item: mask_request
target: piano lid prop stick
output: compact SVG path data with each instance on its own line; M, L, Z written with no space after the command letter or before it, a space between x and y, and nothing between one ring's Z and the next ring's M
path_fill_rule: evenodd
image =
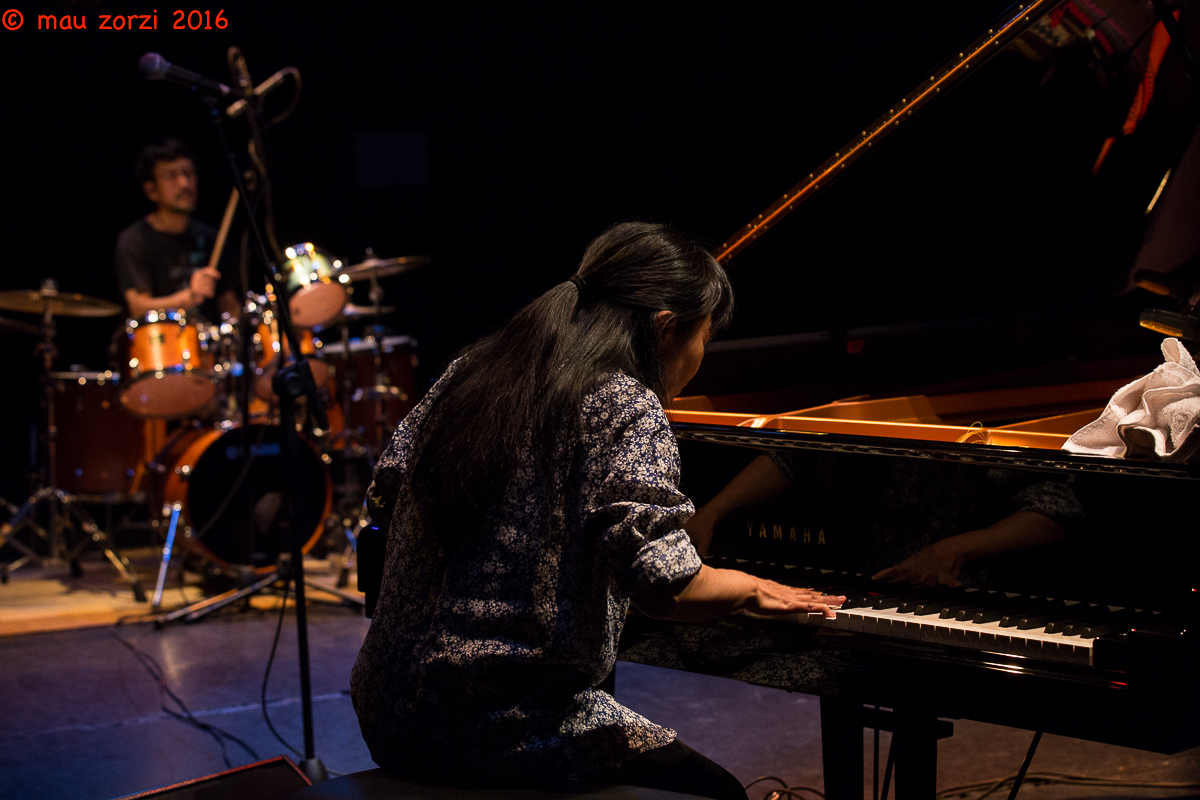
M215 268L219 262L237 206L239 197L238 190L234 187L231 192L214 245L208 266Z

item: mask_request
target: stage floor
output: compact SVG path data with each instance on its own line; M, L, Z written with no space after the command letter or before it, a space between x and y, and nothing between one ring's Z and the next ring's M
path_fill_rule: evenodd
M217 726L245 741L261 759L289 752L269 732L259 708L259 693L279 613L254 607L230 610L197 624L177 624L158 630L144 623L0 637L0 796L6 800L58 798L111 798L223 770L221 749L210 735L163 712L162 703L178 710L127 643L152 657L162 669L163 682L201 722ZM684 741L730 769L744 783L766 774L818 790L822 787L818 698L693 674L620 663L617 681L617 699L653 720L676 729ZM330 771L342 773L372 768L349 698L349 672L369 623L350 607L313 604L309 615L317 754ZM1030 771L1174 782L1200 781L1200 749L1170 757L1046 735ZM955 736L939 745L939 789L1015 773L1032 733L957 720ZM294 615L288 611L267 695L271 718L280 734L297 748L302 744ZM1200 789L1161 790L1026 784L1020 797L1032 799L1147 797L1200 797ZM227 743L228 758L235 766L257 760L235 744ZM752 799L762 798L773 784L761 783L749 790ZM0 587L0 617L6 614L5 587ZM102 564L88 564L87 571L101 571ZM884 754L890 737L882 734Z

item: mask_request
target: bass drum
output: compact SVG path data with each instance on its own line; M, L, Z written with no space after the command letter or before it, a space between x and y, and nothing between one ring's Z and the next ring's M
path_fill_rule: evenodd
M291 549L279 523L283 498L281 428L277 425L255 423L231 428L190 428L179 431L156 460L167 472L163 493L164 507L179 503L193 536L183 539L190 547L226 570L236 565L253 567L257 574L269 574L275 567L278 555ZM294 529L306 539L301 550L307 554L321 537L332 502L332 489L329 471L321 456L306 442L302 441L299 462L291 466L297 482L292 488L297 508Z

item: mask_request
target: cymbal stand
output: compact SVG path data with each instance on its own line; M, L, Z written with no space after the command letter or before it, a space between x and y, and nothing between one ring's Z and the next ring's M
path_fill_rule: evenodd
M49 293L56 291L55 281L48 278L41 284L46 293L43 302L42 332L43 340L38 349L42 357L45 416L46 468L45 485L33 493L8 522L0 526L0 545L11 544L24 555L0 570L0 582L7 583L10 573L29 563L45 566L69 564L73 575L80 575L79 556L91 542L99 545L118 573L130 583L136 602L145 602L146 595L130 563L74 496L57 487L57 431L54 405L55 389L50 377L57 352L53 300ZM14 537L26 527L42 533L37 527L36 510L44 505L47 516L47 527L44 531L49 543L49 554L41 557L34 549ZM71 548L66 545L63 528L72 519L85 536Z
M383 351L383 338L384 329L381 323L381 308L383 292L378 282L378 272L373 268L369 273L370 288L369 297L372 303L374 324L372 328L372 336L373 346L372 351L375 370L375 385L366 390L373 402L375 411L374 422L376 430L376 440L382 449L383 445L386 425L385 408L385 399L391 397L394 391L384 370Z
M343 359L342 380L342 407L344 427L340 435L343 441L342 488L346 487L350 482L351 462L357 456L356 449L364 456L368 458L365 445L351 425L352 396L354 392L354 377L352 369L349 328L343 323L341 333ZM340 520L347 543L343 551L336 586L342 588L348 585L350 570L353 565L357 550L357 538L364 525L369 523L362 508L358 508L357 519L341 517ZM373 281L372 298L378 285Z

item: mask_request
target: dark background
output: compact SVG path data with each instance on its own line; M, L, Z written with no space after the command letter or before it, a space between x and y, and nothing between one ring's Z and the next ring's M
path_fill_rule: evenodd
M185 88L141 79L137 59L149 50L196 72L228 82L225 49L241 46L256 82L290 64L304 75L298 111L270 134L280 243L311 241L353 264L369 246L380 256L429 254L430 267L385 281L392 331L417 337L428 378L466 343L497 326L527 301L571 273L588 240L614 222L635 218L667 222L716 244L758 213L992 21L1008 3L580 2L550 4L444 3L241 4L224 10L226 30L175 31L169 6L157 5L159 31L98 31L98 14L151 11L145 3L23 3L13 0L26 17L22 30L0 32L6 109L0 170L4 250L0 289L33 289L48 275L64 289L119 301L110 263L116 233L150 208L131 172L137 150L164 135L182 136L196 147L201 174L199 218L217 224L231 185L203 104ZM1080 116L1058 103L1045 131L1030 126L1047 108L1026 104L1013 122L993 101L1009 84L993 79L992 94L955 93L957 107L926 114L937 135L906 134L923 154L877 158L885 180L861 195L830 193L780 238L797 249L753 250L731 270L741 311L727 338L949 316L966 304L974 314L1054 302L1111 288L1137 237L1089 243L1090 253L1063 260L1073 222L1042 225L1047 203L1024 178L996 197L979 191L962 194L945 180L994 182L1009 172L995 152L1016 143L1015 160L1039 154L1050 172L1063 160L1054 141L1060 120ZM39 388L30 337L2 332L5 406L0 494L22 496ZM104 369L116 319L61 319L59 370L72 363ZM87 15L88 31L37 31L37 13ZM936 179L913 174L940 150L956 154ZM1143 206L1162 172L1148 171L1126 203ZM226 126L244 164L246 127L240 119ZM996 222L986 240L962 226L972 219ZM282 108L291 91L287 85L271 97L270 110ZM1042 242L1029 243L1023 232L1046 227ZM1112 120L1084 119L1091 134ZM1023 296L1033 280L1046 290ZM1096 251L1114 256L1097 267Z

